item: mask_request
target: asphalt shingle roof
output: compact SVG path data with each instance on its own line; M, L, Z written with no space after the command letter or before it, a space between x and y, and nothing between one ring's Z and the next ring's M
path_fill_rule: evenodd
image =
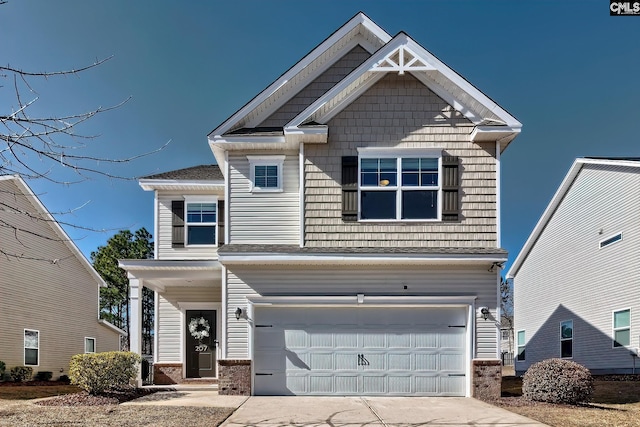
M164 179L169 180L191 180L214 181L220 181L225 180L218 165L200 165L187 168L171 171L161 173L142 177L142 179L156 179L160 180Z

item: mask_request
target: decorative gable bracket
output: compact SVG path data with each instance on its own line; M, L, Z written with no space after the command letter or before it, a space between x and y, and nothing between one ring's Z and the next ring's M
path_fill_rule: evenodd
M418 55L405 46L403 45L394 50L373 65L370 70L374 72L386 72L397 71L401 76L407 71L433 71L437 69L433 66L428 64L420 59Z

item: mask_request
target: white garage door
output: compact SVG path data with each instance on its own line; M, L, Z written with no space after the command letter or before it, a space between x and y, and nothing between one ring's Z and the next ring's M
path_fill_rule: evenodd
M255 395L386 395L465 396L466 348L466 308L326 307L322 308L257 306L254 315L254 379Z

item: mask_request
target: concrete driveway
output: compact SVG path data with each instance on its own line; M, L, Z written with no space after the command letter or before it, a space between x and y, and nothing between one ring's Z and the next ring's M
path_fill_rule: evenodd
M471 398L388 397L250 397L221 425L226 427L247 426L338 426L342 427L389 426L415 427L420 426L467 426L472 425L477 427L494 426L506 427L513 426L545 426L543 424Z

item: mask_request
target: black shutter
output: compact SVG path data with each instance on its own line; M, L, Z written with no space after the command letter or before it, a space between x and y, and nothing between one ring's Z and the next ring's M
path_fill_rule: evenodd
M172 247L176 248L180 248L184 247L184 200L174 200L171 205L172 215Z
M447 222L455 222L459 221L459 159L455 156L443 156L442 160L443 174L443 183L442 187L443 193L443 200L442 221Z
M358 178L358 156L342 156L342 219L346 222L352 222L357 221L358 209L358 202L357 198L358 190L357 186Z
M218 200L218 204L217 223L218 224L217 231L218 237L217 235L218 244L219 246L224 244L225 240L225 200Z

